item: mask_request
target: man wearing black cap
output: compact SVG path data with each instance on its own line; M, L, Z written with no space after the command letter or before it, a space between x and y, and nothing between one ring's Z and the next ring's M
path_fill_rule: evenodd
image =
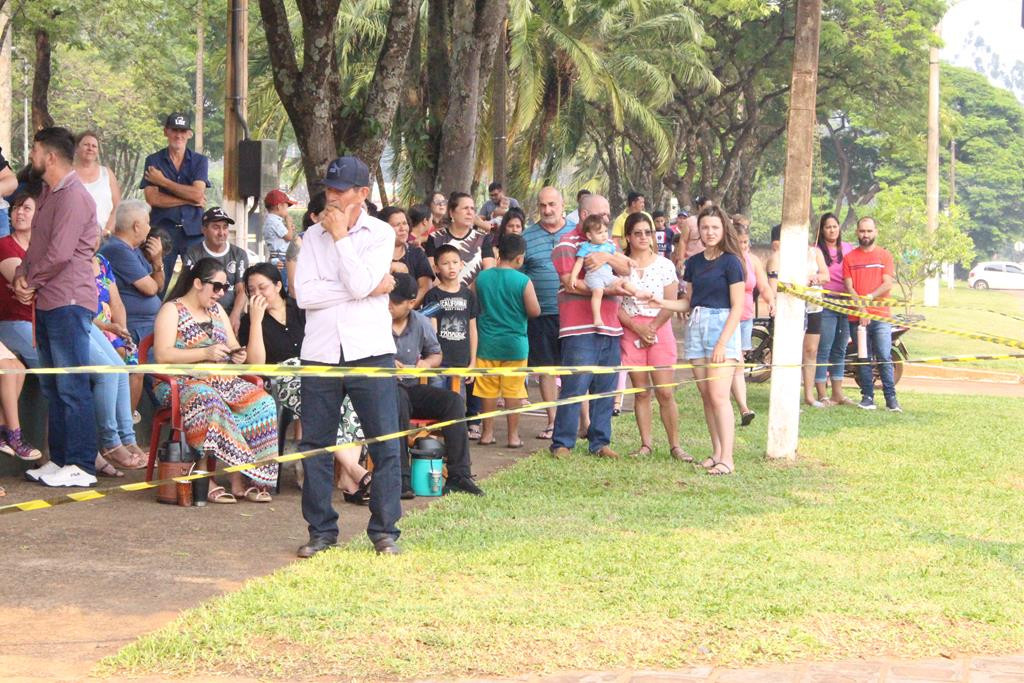
M235 221L218 206L206 210L202 218L203 241L189 248L183 259L185 267L190 267L203 258L213 258L221 262L224 267L230 287L218 302L229 314L233 329L237 334L246 299L244 291L243 274L249 265L247 251L229 242L230 227Z
M326 204L319 221L305 232L296 267L295 292L297 303L306 313L305 333L300 356L303 364L394 368L396 346L392 337L387 295L395 285L390 269L394 248L394 230L386 223L368 215L364 207L370 184L368 167L356 157L340 157L329 164L324 180ZM398 391L395 377L323 377L303 376L301 388L303 441L299 444L302 452L335 445L341 403L348 394L367 438L398 432ZM399 530L396 525L401 515L401 481L398 439L368 445L374 468L367 533L378 554L397 554ZM305 459L302 510L308 525L309 541L297 551L300 557L310 557L337 544L338 516L332 505L334 459L330 451Z
M165 120L164 133L168 141L167 147L147 157L144 164L145 171L140 186L147 202L152 208L151 223L154 228L164 230L169 236L173 246L162 256L168 282L177 258L185 255L189 248L202 240L202 215L205 204L205 189L211 186L208 177L208 157L188 149L187 142L193 136L188 115L181 113L172 113Z

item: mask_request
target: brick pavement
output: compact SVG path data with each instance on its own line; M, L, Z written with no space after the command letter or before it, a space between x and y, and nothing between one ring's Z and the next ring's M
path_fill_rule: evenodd
M903 660L891 659L785 664L764 667L735 669L700 666L669 671L623 670L599 672L567 672L549 675L534 675L505 679L465 679L463 683L581 683L1024 683L1024 654L1009 656L966 657L953 659Z

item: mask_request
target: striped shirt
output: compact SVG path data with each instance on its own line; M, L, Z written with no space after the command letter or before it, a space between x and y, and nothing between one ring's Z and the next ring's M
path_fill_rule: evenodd
M563 227L551 233L537 222L529 227L523 232L523 237L526 242L526 249L522 271L533 283L541 309L541 315L557 315L559 311L557 294L560 287L560 280L551 259L553 249L563 236L575 229L575 224L567 221Z
M591 297L565 293L564 290L558 293L559 310L560 338L588 334L598 334L612 336L620 336L624 333L618 317L619 301L618 297L607 294L602 297L601 316L605 326L595 327L591 304ZM576 261L578 245L586 239L581 230L574 229L564 235L553 251L552 256L553 267L559 275L570 274Z

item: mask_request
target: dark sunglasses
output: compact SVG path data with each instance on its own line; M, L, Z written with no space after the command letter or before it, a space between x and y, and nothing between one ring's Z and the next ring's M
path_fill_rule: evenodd
M223 283L210 280L201 280L206 284L210 284L214 293L222 292L226 292L231 286L227 283Z

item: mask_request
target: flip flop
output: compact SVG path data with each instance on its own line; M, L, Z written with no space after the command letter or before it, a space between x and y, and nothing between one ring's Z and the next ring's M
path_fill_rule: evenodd
M486 441L481 438L478 442L479 447L480 446L485 446L494 445L496 442L496 440L492 438L492 439Z
M518 449L523 447L524 443L520 441L521 442L515 443L509 443L507 444L507 448L512 449Z
M712 467L706 470L706 474L713 476L721 476L733 474L733 469L723 462L718 462ZM725 468L724 471L718 468Z
M646 444L642 444L636 451L629 453L629 457L636 458L643 456L650 456L653 452L652 448Z
M756 413L753 411L749 411L742 414L741 419L741 426L748 426L756 417Z
M709 469L715 467L719 462L709 457L699 463L702 468Z
M536 439L545 440L551 440L553 437L553 427L549 427L544 429L544 430L537 434Z

